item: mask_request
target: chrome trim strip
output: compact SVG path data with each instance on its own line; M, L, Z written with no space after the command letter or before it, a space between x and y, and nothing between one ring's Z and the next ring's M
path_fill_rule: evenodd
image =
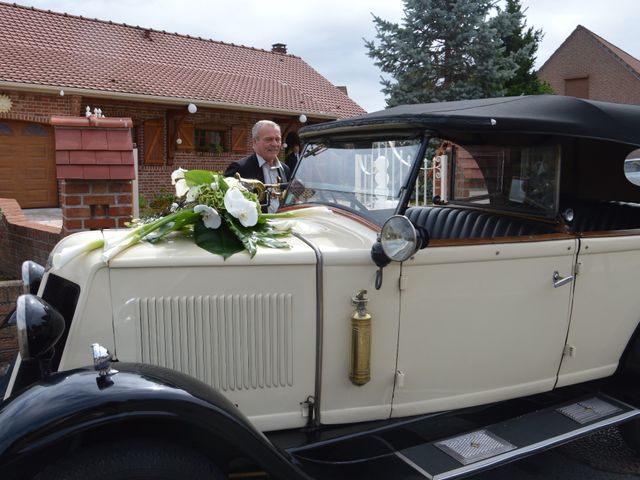
M314 402L315 414L314 423L316 427L320 426L321 387L322 373L323 332L323 259L321 250L315 244L298 233L293 232L292 235L308 245L315 253L317 262L316 263L316 369Z
M14 367L8 382L7 387L4 393L4 397L0 400L6 400L12 396L14 387L20 368L21 361L22 361L19 351L15 359Z
M561 444L567 441L585 434L618 424L637 416L640 415L640 410L633 410L567 433L524 447L484 460L437 475L432 476L427 472L399 452L395 452L397 456L427 478L434 480L443 480L452 479L462 475L467 475L484 470L491 466L508 463L508 461L529 455L539 450L541 450Z
M431 480L433 479L433 476L427 472L419 466L405 456L399 452L395 452L395 455L425 477Z

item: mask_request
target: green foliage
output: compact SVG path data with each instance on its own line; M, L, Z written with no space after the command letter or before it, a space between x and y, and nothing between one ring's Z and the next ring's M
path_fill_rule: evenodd
M156 216L165 212L169 209L175 198L173 193L168 192L164 187L160 189L158 194L154 196L150 202L142 195L139 196L139 203L140 217L144 218Z
M505 83L506 95L512 96L523 95L552 94L553 90L548 83L539 79L534 68L538 46L543 37L542 29L534 30L532 26L528 28L520 0L506 0L506 12L519 21L512 32L502 37L506 55L513 55L516 62L517 68L512 78Z
M405 103L420 103L500 96L506 94L506 86L518 68L518 60L533 50L529 47L523 51L521 47L508 51L503 39L510 37L517 29L523 17L522 13L499 9L495 0L404 0L404 17L401 24L391 23L374 15L377 42L364 40L368 54L389 78L382 78L383 92L387 97L387 105L392 106Z

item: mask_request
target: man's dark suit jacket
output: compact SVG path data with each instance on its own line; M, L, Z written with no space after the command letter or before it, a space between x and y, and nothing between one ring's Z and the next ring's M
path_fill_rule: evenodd
M249 179L256 179L264 183L265 181L262 169L259 165L256 153L232 163L228 166L224 174L225 177L233 177L235 173L239 173L241 177ZM281 162L284 172L283 182L289 182L291 173L288 166L282 163Z
M264 175L258 161L256 154L254 154L232 163L228 166L224 173L224 177L232 177L238 172L242 178L251 179L255 179L265 183ZM281 163L284 174L283 182L288 182L290 179L290 170L288 166ZM263 213L267 213L267 206L262 206ZM280 173L280 177L282 177L282 173Z

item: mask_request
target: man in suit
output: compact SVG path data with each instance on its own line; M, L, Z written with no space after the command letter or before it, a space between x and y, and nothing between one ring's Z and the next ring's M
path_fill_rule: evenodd
M299 160L300 151L301 145L300 138L296 132L291 132L287 135L286 142L286 150L287 154L285 158L285 163L289 168L291 172L293 172Z
M252 138L254 154L232 163L227 168L223 175L232 177L238 172L242 178L255 179L267 184L284 183L290 181L290 168L281 163L278 158L281 147L281 130L277 124L268 120L260 120L252 127ZM263 212L274 213L279 208L279 199L272 195L268 205L263 206Z

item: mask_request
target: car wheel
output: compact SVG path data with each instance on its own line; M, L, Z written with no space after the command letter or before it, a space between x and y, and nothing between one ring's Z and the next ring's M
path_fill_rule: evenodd
M47 467L36 476L35 480L152 480L175 480L187 478L191 480L209 479L220 480L224 478L220 470L214 464L201 454L190 449L176 444L148 439L138 439L126 441L96 445L76 451L63 460Z

